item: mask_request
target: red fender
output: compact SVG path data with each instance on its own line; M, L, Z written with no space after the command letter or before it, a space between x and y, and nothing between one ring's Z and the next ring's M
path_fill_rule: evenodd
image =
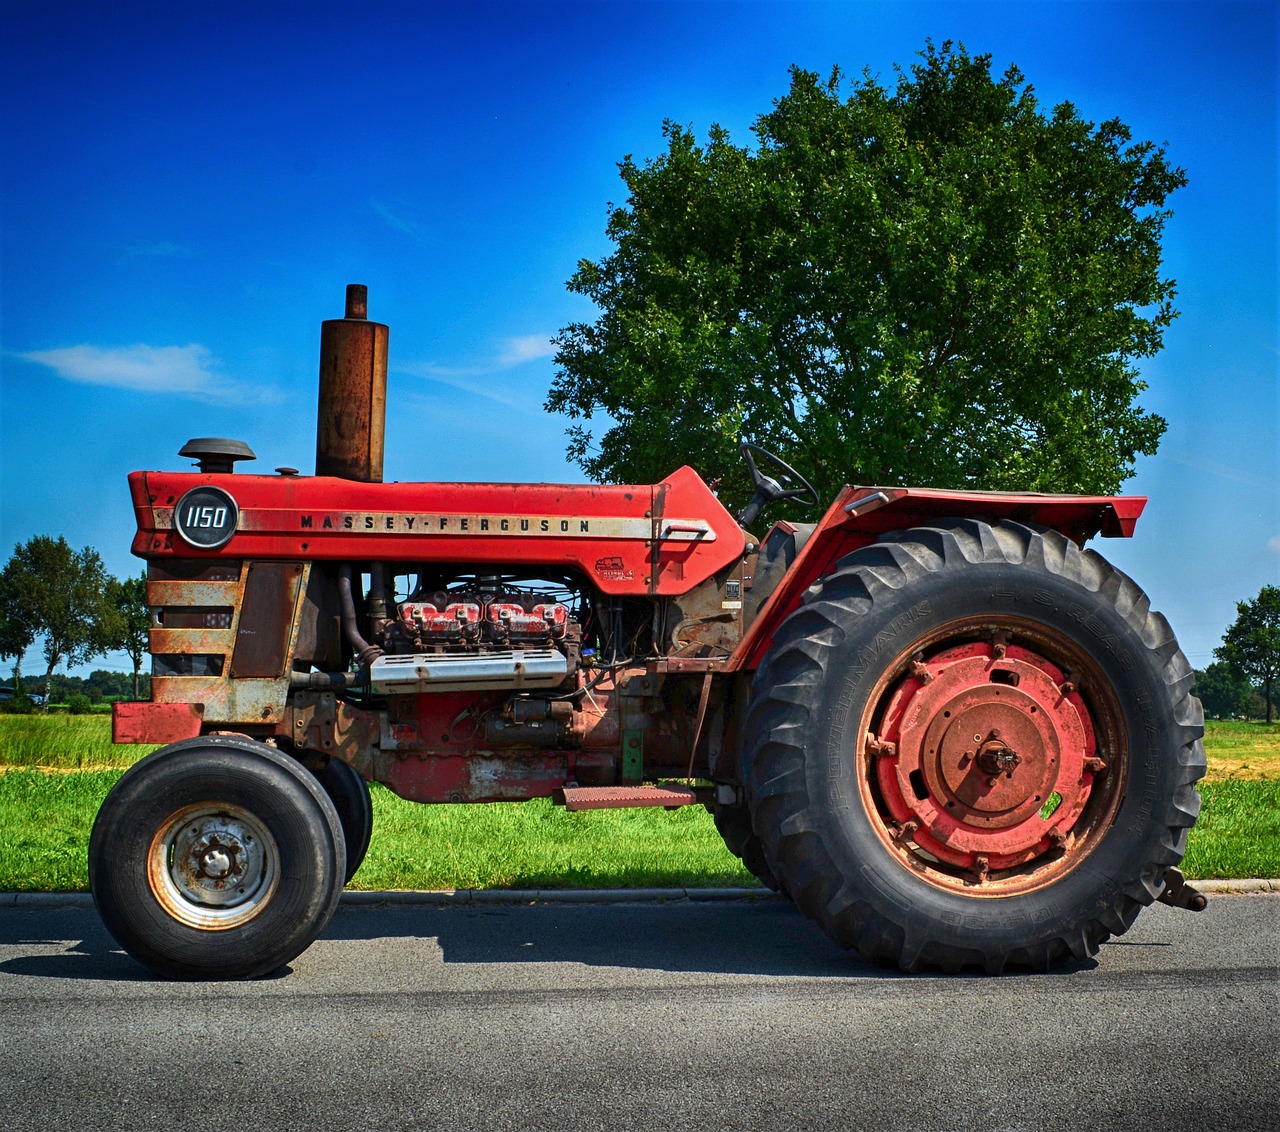
M972 491L894 487L847 487L832 504L726 664L726 671L755 669L769 647L778 625L797 607L805 590L816 580L828 574L846 554L871 543L887 532L925 525L940 518L966 517L990 522L1009 520L1054 529L1081 545L1091 537L1130 537L1148 498L1144 496L1115 497Z

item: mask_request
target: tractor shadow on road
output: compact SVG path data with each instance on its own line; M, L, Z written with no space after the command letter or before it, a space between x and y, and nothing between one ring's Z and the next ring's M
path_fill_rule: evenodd
M74 908L21 913L13 912L0 916L0 946L32 950L48 948L58 950L40 954L26 954L0 962L0 972L19 976L97 981L158 981L158 977L125 953L112 938L93 912Z
M320 940L365 941L389 938L430 938L436 941L445 964L567 963L662 972L876 979L913 978L895 969L878 966L837 945L789 904L780 900L753 901L438 907L426 906L342 906ZM1094 969L1095 961L1063 965L1056 973L1069 974Z

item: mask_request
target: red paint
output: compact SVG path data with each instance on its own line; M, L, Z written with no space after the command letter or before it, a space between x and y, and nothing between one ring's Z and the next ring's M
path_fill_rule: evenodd
M684 466L658 485L618 486L537 484L367 483L324 477L135 472L130 477L138 528L132 551L142 557L277 559L408 562L449 562L568 568L581 571L602 593L622 595L679 595L742 556L745 534L694 470ZM223 548L211 552L192 549L171 528L172 509L187 491L206 482L227 490L240 506L239 530ZM704 539L687 538L690 525L704 524L709 534ZM607 534L609 524L627 524L627 537Z
M1147 500L1145 496L1107 497L993 492L965 492L926 488L854 488L846 488L827 511L793 564L728 661L727 670L751 670L758 666L779 624L799 603L802 594L813 582L831 572L844 556L875 541L885 533L921 526L947 518L969 518L992 522L1007 520L1054 529L1081 544L1098 533L1105 537L1130 537ZM847 509L856 506L856 515Z
M201 732L203 705L194 703L119 702L112 705L112 743L149 744L166 744L198 736Z

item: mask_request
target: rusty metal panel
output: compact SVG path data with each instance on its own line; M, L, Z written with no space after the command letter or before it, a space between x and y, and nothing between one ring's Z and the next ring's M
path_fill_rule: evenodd
M184 702L166 703L142 702L122 702L112 705L112 743L145 744L167 744L198 736L201 730L203 708L201 704Z
M234 639L234 631L230 629L152 628L149 635L150 644L149 651L153 654L186 655L226 655L230 653Z
M233 679L282 677L287 667L292 625L303 576L303 564L295 562L250 562L235 634L235 642L230 674Z
M188 702L203 706L203 717L206 724L276 724L284 718L289 683L284 679L251 679L231 680L216 676L152 676L152 693L154 702L177 703Z
M148 604L153 607L234 607L238 600L240 589L239 583L234 581L200 582L149 580L147 594Z

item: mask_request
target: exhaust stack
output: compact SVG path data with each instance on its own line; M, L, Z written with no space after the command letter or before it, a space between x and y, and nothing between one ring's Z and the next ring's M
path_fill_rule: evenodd
M316 461L316 474L367 482L383 482L385 414L389 326L367 320L367 286L351 283L347 286L345 318L322 321L321 336Z

